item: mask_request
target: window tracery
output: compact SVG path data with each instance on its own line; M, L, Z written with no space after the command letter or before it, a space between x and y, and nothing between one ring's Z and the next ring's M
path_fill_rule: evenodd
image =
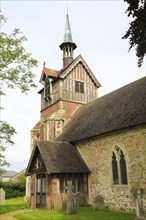
M117 145L115 148L117 152L115 153L114 151L112 154L112 172L113 184L116 185L120 184L123 185L127 185L128 183L127 174L127 170L125 157L123 152Z

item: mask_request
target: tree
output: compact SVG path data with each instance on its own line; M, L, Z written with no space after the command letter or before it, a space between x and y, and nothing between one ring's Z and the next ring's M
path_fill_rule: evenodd
M19 184L26 186L26 177L23 173L22 175L18 176L17 181Z
M32 71L32 67L37 66L37 60L36 60L32 58L30 53L26 53L25 49L22 45L24 41L27 41L26 37L21 35L22 34L19 29L15 28L10 35L7 34L3 32L0 33L0 72L1 92L3 95L2 89L5 83L9 88L13 89L16 87L20 88L21 92L26 92L30 90L32 88L36 88L36 86L34 82L34 78L35 76ZM1 28L5 23L7 19L2 15L0 15L1 24Z
M12 138L16 132L14 128L6 122L2 122L1 120L0 125L0 167L4 166L8 166L10 165L5 159L5 155L3 155L3 152L6 150L7 146L12 145L15 143L12 140Z
M0 168L0 177L4 172L5 174L6 170L2 168Z
M6 85L9 89L19 88L22 93L26 93L32 88L36 88L35 81L34 83L35 76L31 69L36 66L37 66L38 61L32 58L30 53L27 53L23 45L24 42L27 41L26 37L22 35L21 31L19 29L15 28L10 35L2 31L0 33L0 95L5 95L4 89ZM8 145L12 145L15 143L11 140L16 132L14 128L6 122L2 121L0 121L0 166L9 165L9 164L5 159L4 152L6 149ZM0 25L1 31L3 26L6 22L7 20L1 13L0 15Z
M136 55L138 58L138 67L141 67L144 57L146 53L146 0L125 0L123 1L128 3L128 7L126 11L127 15L128 13L128 17L131 16L132 16L134 20L130 23L130 26L126 33L122 38L125 39L129 38L129 45L130 43L129 51L130 51L132 47L136 47Z

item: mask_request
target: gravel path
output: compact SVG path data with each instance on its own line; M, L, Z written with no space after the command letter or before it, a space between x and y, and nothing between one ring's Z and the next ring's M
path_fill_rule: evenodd
M0 216L0 220L18 220L18 218L12 216L16 215L14 214L24 213L24 210L15 210L17 211L8 212L10 213L1 214Z

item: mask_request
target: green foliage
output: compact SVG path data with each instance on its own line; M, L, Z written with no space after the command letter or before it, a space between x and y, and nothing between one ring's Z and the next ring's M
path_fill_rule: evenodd
M0 176L4 173L7 171L2 168L0 168Z
M29 203L24 202L24 197L17 197L19 198L7 199L5 204L0 205L0 214L6 213L9 212L16 210L18 210L22 209L27 208L29 207Z
M45 210L37 210L23 214L17 214L16 217L17 217L21 220L41 220L39 219L48 220L88 220L96 219L103 220L133 220L134 218L134 214L123 212L117 212L108 210L98 211L93 211L95 210L91 207L81 207L76 209L76 213L73 215L67 215L65 212L65 210L49 210L51 211Z
M2 28L7 20L1 13L0 16L0 26L1 30L0 35L0 96L5 95L4 88L7 87L11 89L18 88L19 88L21 92L25 93L27 92L32 88L36 88L35 81L34 83L35 75L32 70L34 66L35 67L36 67L38 62L37 60L32 58L30 53L27 53L24 47L23 48L23 43L27 40L25 36L23 36L20 30L16 28L11 32L13 33L8 34L2 31ZM12 140L14 134L16 133L14 128L11 126L6 122L0 121L0 166L11 165L5 160L4 151L5 151L7 146L12 145L14 144ZM0 107L0 111L2 109L1 105Z
M25 183L27 182L23 181L18 181L14 182L11 181L7 182L0 182L0 188L3 188L6 194L6 199L11 198L13 198L25 196Z
M3 152L6 150L7 146L12 145L15 143L12 140L12 138L16 132L14 128L10 125L8 123L4 122L1 121L0 124L0 167L7 165L7 166L11 165L5 160L5 155L3 155Z
M123 39L125 39L129 38L129 43L130 45L129 50L133 47L137 46L136 47L136 55L138 58L138 66L139 68L142 64L144 57L146 53L146 0L123 0L128 3L128 7L126 11L127 14L128 12L128 17L131 16L133 17L133 21L130 24L130 26L126 33L123 37Z
M24 176L23 174L21 175L17 178L17 182L25 186L26 184L26 176Z
M1 90L1 94L5 94L2 90L5 84L9 88L13 89L17 87L22 91L20 92L26 92L30 90L32 88L36 88L36 86L34 82L35 75L32 71L33 67L37 66L38 61L32 58L30 53L27 53L24 47L22 46L25 41L27 41L26 37L22 35L21 31L19 29L15 28L12 32L12 33L8 35L8 34L1 31L0 36L0 72ZM2 15L0 15L0 19L2 24L4 25L6 21L6 18Z

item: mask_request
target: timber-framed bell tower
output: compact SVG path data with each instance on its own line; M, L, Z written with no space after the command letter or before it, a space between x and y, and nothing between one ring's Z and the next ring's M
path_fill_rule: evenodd
M72 54L77 47L73 41L71 31L68 12L66 16L64 37L63 42L60 46L60 48L63 52L63 67L59 70L51 69L46 67L44 63L40 81L44 87L38 92L41 96L41 108L40 131L40 140L53 140L59 136L64 128L78 108L87 103L96 99L97 97L97 91L100 86L100 84L83 58L82 55L78 55L75 59Z

